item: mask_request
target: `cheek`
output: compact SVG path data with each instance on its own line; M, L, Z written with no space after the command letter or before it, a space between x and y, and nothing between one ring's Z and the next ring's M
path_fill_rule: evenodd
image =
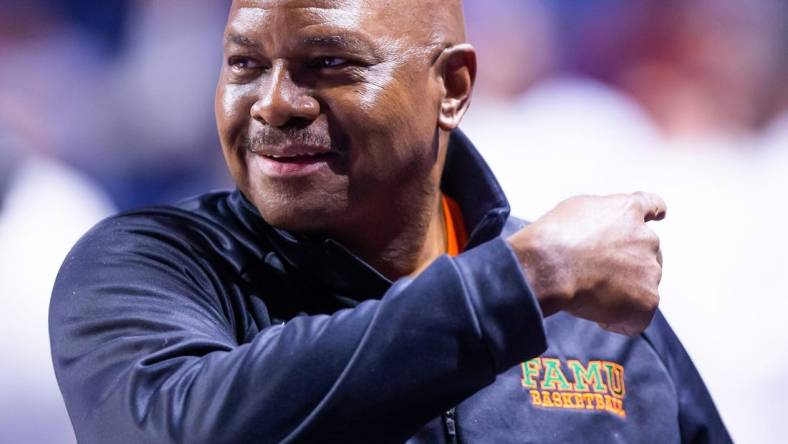
M249 174L246 156L244 151L239 149L240 139L246 132L250 119L250 110L254 100L247 88L236 85L228 85L220 82L217 88L215 100L215 109L217 128L224 158L229 170L237 185L244 191L248 191L249 183Z
M430 151L437 123L439 104L433 103L427 83L426 75L415 75L411 73L400 73L396 74L392 71L384 71L378 73L367 82L354 86L352 94L334 109L344 114L338 118L344 120L350 133L353 147L352 156L356 169L364 169L380 178L387 173L393 175L401 174L403 168L414 167L421 162L429 162L432 158Z
M424 86L426 79L421 76L422 72L413 72L401 61L378 65L374 72L360 85L356 89L358 107L373 121L392 128L398 127L412 122L413 113L421 107L421 102L426 101Z
M357 96L357 101L360 109L369 114L375 114L381 107L381 103L394 101L397 98L391 94L394 85L396 81L392 67L387 65L377 67L374 73L364 82L356 87L354 90Z
M250 111L255 99L253 95L254 86L246 85L229 85L220 82L216 92L215 103L215 111L218 130L221 141L225 149L235 146L238 141L238 137L243 134L249 123L250 119Z

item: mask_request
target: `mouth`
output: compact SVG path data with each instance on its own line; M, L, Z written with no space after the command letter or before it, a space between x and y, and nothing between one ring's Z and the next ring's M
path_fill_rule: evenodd
M327 147L291 145L279 148L268 148L261 150L252 152L258 160L259 165L263 173L268 176L281 178L286 177L305 176L313 173L326 166L333 160L339 158L338 153Z
M289 163L306 163L323 159L337 155L332 152L307 152L307 153L288 155L267 154L259 153L258 154L270 160L278 162Z

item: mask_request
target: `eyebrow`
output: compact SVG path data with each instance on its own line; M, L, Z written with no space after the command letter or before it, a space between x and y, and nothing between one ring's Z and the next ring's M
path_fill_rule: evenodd
M255 41L245 36L239 34L233 33L228 33L225 38L225 45L229 43L234 43L243 46L255 48L259 48L259 44Z
M328 36L314 36L303 39L302 43L307 47L322 49L329 49L352 52L364 52L374 54L373 47L367 41L357 37L348 35L332 35Z
M352 52L364 52L375 55L374 47L365 40L351 35L330 35L328 36L311 36L303 39L302 43L305 47L317 49L325 49ZM242 46L253 48L259 48L260 44L256 41L246 36L232 32L225 35L225 45L232 43Z

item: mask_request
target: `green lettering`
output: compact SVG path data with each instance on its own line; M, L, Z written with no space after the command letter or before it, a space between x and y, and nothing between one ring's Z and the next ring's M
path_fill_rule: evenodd
M600 361L590 361L587 367L584 367L578 360L569 360L568 365L572 373L574 381L574 389L580 391L589 391L589 387L595 392L602 393L606 393L607 389L602 380L601 367Z
M549 389L565 391L571 390L572 388L561 369L560 360L548 358L542 358L542 362L544 366L545 373L541 389Z

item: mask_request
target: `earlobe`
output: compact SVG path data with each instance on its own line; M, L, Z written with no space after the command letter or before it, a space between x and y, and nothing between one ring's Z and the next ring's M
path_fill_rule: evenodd
M475 49L469 44L461 44L447 48L441 55L437 61L441 70L444 89L438 121L438 125L442 130L451 131L457 127L469 106L476 74L476 56Z
M442 103L441 110L439 117L438 124L441 129L446 131L450 131L458 127L467 106L463 107L462 103L456 99L445 98Z

